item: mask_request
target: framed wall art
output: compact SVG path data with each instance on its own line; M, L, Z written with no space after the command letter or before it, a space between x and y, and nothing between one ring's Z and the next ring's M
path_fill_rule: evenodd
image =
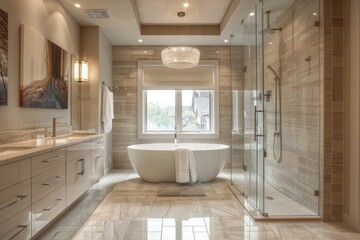
M21 25L21 46L20 69L20 107L37 108L43 108L68 109L68 88L71 75L71 54L67 53L65 50L48 40L43 36L25 25Z

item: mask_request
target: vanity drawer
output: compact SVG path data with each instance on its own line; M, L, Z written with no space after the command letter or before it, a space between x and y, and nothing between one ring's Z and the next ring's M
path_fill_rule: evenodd
M17 184L13 186L0 191L0 223L3 222L14 215L16 213L20 211L29 206L30 206L31 202L31 180L29 179Z
M1 190L16 184L30 178L31 176L31 160L32 159L28 158L27 159L21 160L7 164L0 166L0 190Z
M32 203L36 202L37 201L48 194L52 192L58 188L64 185L65 181L65 165L62 165L50 170L43 173L37 176L32 178Z
M37 175L48 170L65 163L65 149L60 149L51 152L32 157L32 176Z
M92 148L91 142L87 142L83 143L72 146L66 148L66 160L67 162L75 159L76 158L80 157L87 154L91 152L91 148Z
M32 233L33 237L37 233L52 220L65 209L65 186L63 186L58 189L37 202L33 204L32 209Z
M0 239L6 239L21 240L30 239L31 237L31 222L30 213L31 209L32 208L28 207L15 215L6 221L0 224Z

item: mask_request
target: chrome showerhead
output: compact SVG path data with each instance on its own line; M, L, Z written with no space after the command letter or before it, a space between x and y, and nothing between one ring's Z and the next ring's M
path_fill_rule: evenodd
M280 79L279 75L278 75L274 69L273 69L271 65L267 65L267 68L273 73L274 77L275 82L276 81L279 81Z
M260 33L264 35L271 35L275 33L277 31L281 31L281 28L271 28L270 23L270 11L266 11L265 13L267 16L267 21L266 28L259 32Z

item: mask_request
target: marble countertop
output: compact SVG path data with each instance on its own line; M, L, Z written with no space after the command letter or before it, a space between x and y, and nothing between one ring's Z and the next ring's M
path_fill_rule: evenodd
M9 163L22 159L34 156L40 154L52 151L58 149L84 142L90 141L104 136L103 134L81 135L70 134L66 135L61 135L57 137L53 137L43 138L25 141L18 142L9 144L4 144L0 145L0 166Z

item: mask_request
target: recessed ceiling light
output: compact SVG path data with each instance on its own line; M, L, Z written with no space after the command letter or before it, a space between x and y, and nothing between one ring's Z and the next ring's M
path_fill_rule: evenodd
M269 41L269 45L272 45L274 43L270 42Z
M251 13L248 15L253 16L256 14L254 12L249 12Z
M147 54L147 51L145 49L144 53Z
M221 53L219 52L221 51L216 51L217 54Z
M185 3L182 5L186 8L189 7L189 3Z
M141 43L144 41L141 39L139 39L138 42Z
M80 8L82 6L78 3L76 3L73 5L77 8Z
M315 12L311 15L315 16L319 15Z
M223 41L226 43L229 41L226 39Z

